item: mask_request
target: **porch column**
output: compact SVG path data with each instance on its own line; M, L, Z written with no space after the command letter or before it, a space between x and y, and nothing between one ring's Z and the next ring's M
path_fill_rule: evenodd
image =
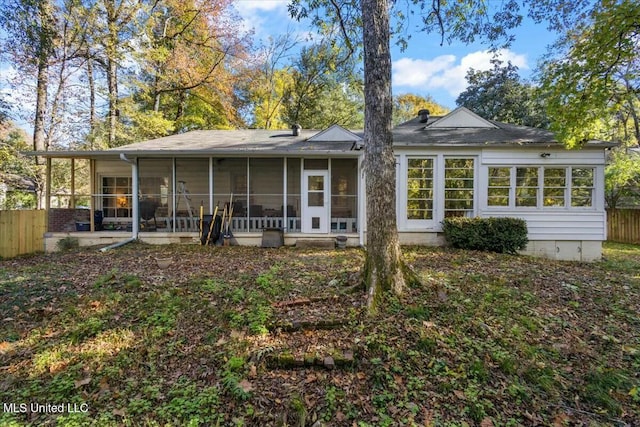
M95 159L89 159L89 166L90 170L89 174L90 202L90 230L95 232L94 214L96 205L96 201L95 199L97 191L95 175L96 171L95 163L96 163Z
M358 178L357 186L358 200L358 224L359 242L360 246L364 246L364 235L366 220L365 216L366 214L365 210L366 202L366 195L363 190L365 177L364 171L362 165L363 161L363 157L361 154L358 158L357 174Z
M71 197L69 203L69 208L74 209L75 209L75 201L76 197L75 192L75 158L71 158L71 169L70 171L71 175L70 177L71 181L70 185Z
M282 206L283 206L282 210L283 220L283 231L288 231L288 221L287 217L288 211L287 207L288 195L287 191L288 177L288 158L284 156L283 163L283 202Z
M51 188L52 166L52 162L51 157L46 157L46 169L45 174L46 172L45 195L45 209L46 213L45 216L45 220L46 230L49 231L49 216L51 205ZM41 198L41 192L39 195ZM39 203L38 206L42 206Z
M139 187L138 164L138 158L134 158L131 164L132 166L132 219L132 234L133 238L138 238L139 226L139 221L140 217L139 212Z
M176 194L177 190L177 184L176 159L174 156L172 159L172 232L176 233L176 216L177 198Z

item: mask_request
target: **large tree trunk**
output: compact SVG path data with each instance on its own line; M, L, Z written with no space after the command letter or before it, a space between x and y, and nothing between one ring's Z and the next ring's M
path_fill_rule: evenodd
M364 136L367 210L367 254L365 264L365 279L369 287L368 304L370 311L375 311L384 290L390 290L399 295L405 286L396 219L396 173L391 131L392 121L391 65L389 43L389 0L361 0L364 36L365 116Z
M47 150L46 144L45 123L47 104L48 74L48 67L47 58L38 58L37 86L36 91L36 107L34 125L33 147L35 151L43 151ZM44 169L45 159L39 156L35 157L37 178L36 181L36 200L38 209L43 209L45 205L45 196L44 192L45 184L45 176Z
M108 96L109 100L108 105L108 147L114 147L115 145L116 132L118 112L118 99L117 76L117 65L116 60L112 58L107 58L107 74Z
M48 149L46 141L45 126L48 100L49 66L49 59L48 55L51 49L50 29L51 23L51 18L50 3L42 1L38 5L38 9L40 26L38 35L37 60L37 77L36 100L36 106L34 122L33 147L35 151L44 151ZM36 192L37 208L42 209L45 205L45 196L44 191L46 177L44 171L45 159L36 155L35 161L36 163Z
M104 0L104 4L107 16L107 30L105 51L106 55L106 72L108 91L108 147L115 147L117 119L118 119L118 93L117 78L119 34L118 11L114 0Z

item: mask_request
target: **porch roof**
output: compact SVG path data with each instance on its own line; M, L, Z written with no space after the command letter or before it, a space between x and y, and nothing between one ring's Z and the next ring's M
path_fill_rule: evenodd
M198 130L149 140L104 150L86 151L87 150L32 152L28 154L46 157L73 158L101 158L110 157L114 158L124 154L129 157L138 157L142 156L159 157L229 156L245 156L249 155L270 157L277 156L325 156L356 157L360 154L358 150L361 146L355 143L353 138L344 141L312 137L320 134L318 130L301 130L297 136L286 130L267 130L246 129L242 130ZM360 136L354 132L353 136Z

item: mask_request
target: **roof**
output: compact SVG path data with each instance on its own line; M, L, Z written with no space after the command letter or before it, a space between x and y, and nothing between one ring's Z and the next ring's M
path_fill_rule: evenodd
M393 130L394 146L399 147L442 146L502 146L506 147L519 146L552 147L564 148L563 144L557 141L553 132L544 129L515 125L484 119L464 107L461 107L442 117L431 117L425 122L419 117L401 124ZM595 140L588 141L586 145L604 148L615 146L616 144Z
M244 156L250 154L256 156L358 156L363 140L363 132L346 130L337 124L323 130L300 130L297 136L289 130L198 130L135 143L106 150L92 151L53 151L29 153L49 157L70 157L83 158L116 157L122 154L132 157L141 156L159 157L164 156ZM472 147L492 145L498 147L528 146L564 148L551 131L523 126L519 126L483 119L463 106L442 117L429 117L425 123L420 116L400 125L393 130L394 147L423 147L427 146ZM585 146L603 148L617 145L602 141L589 141Z

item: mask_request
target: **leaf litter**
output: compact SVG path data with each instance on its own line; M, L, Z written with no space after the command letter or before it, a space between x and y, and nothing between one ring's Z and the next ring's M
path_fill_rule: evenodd
M640 425L638 389L640 385L640 279L631 265L640 268L640 248L609 245L605 262L585 264L435 248L404 248L406 262L420 275L422 283L408 289L402 297L388 296L376 317L365 316L365 292L358 286L364 257L362 250L265 249L240 247L214 248L187 245L157 246L134 244L104 253L88 249L0 261L0 401L7 402L86 402L89 412L76 414L26 414L0 413L0 423L20 425L83 425L297 425L302 426L455 425L584 425L624 426ZM157 259L172 259L170 267L159 269Z

